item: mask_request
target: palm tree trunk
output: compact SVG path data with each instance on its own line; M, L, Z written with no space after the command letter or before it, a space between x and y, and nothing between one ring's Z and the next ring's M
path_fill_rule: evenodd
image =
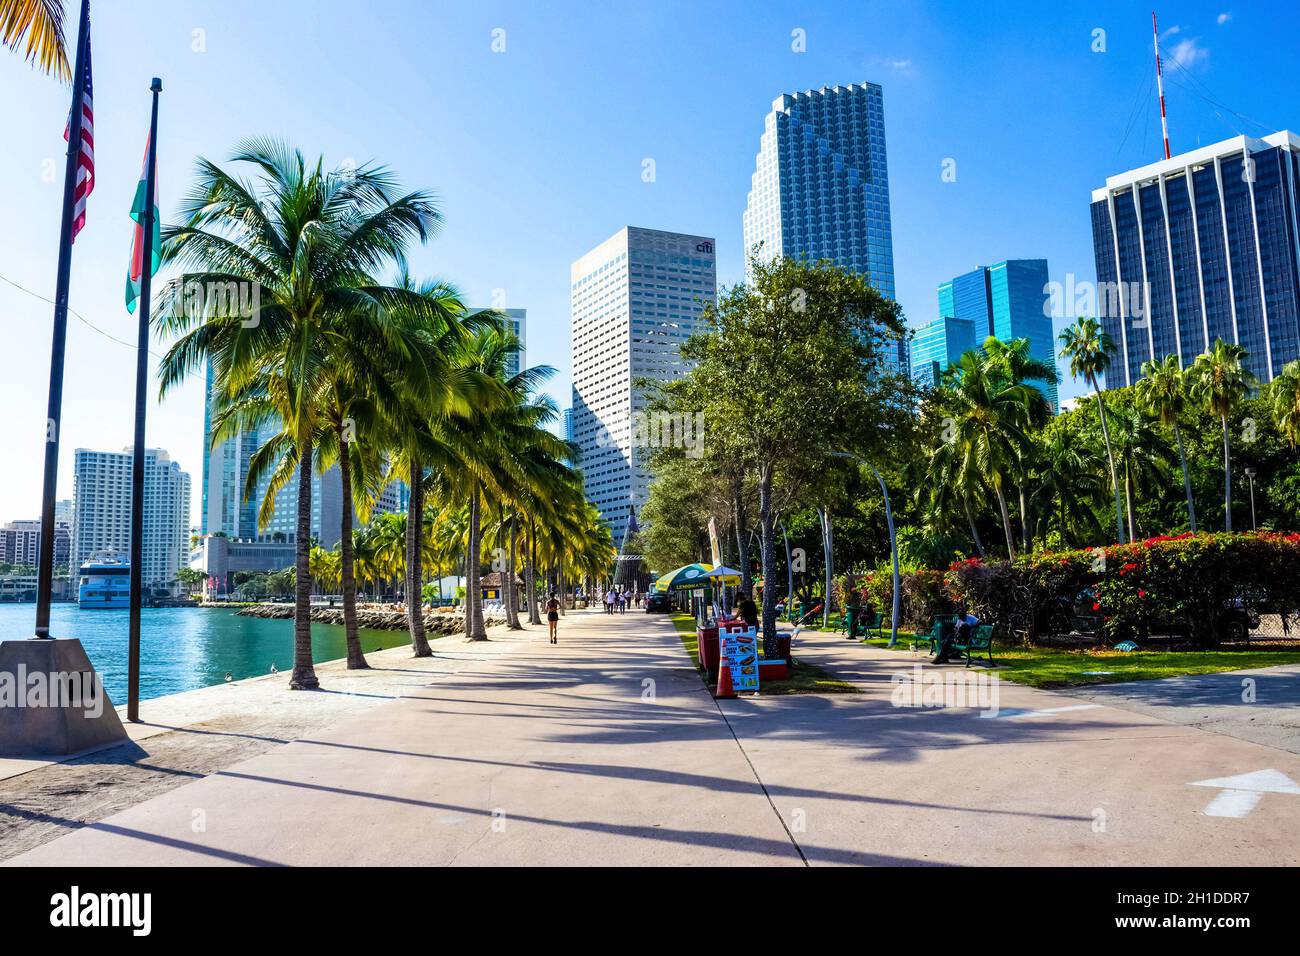
M978 532L971 508L969 494L963 494L963 501L967 518L976 549L981 559L984 559L986 555L985 550Z
M312 498L312 445L309 439L303 445L300 458L295 548L296 552L295 625L294 662L289 685L291 689L314 689L320 686L314 670L311 636L310 601L312 581L310 569Z
M507 586L505 593L507 597L507 606L506 615L508 628L512 630L522 629L518 613L518 596L516 590L515 580L517 571L517 532L516 517L512 514L509 524L509 544L508 565L506 574Z
M775 580L774 539L774 517L772 503L773 465L767 464L760 467L759 482L759 496L761 539L761 551L763 563L763 577L762 614L764 655L768 660L776 659L779 653L776 608L776 589L769 584Z
M1226 416L1221 416L1223 436L1225 485L1224 495L1225 507L1225 530L1232 532L1231 496L1230 442L1228 421Z
M1137 530L1135 515L1134 487L1132 478L1131 463L1125 460L1125 478L1124 485L1126 510L1130 539L1134 541Z
M1010 522L1008 509L1005 496L1000 486L995 486L995 490L999 505L1010 560L1014 561L1016 558L1016 554L1013 535Z
M407 600L408 629L411 639L414 658L434 656L426 635L422 605L422 552L424 496L423 473L423 464L413 458L409 464L409 493L406 536L406 568L407 590L420 592L416 600Z
M356 585L354 573L352 532L353 520L351 480L351 464L348 453L349 445L344 439L342 425L337 430L340 451L339 460L342 506L341 517L340 572L347 653L347 669L368 669L369 665L364 656L359 640L356 609Z
M1197 526L1192 489L1190 482L1189 472L1180 430L1175 421L1173 427L1178 447L1188 509L1190 531L1194 534L1197 532Z
M1020 509L1020 514L1022 529L1022 540L1023 552L1027 554L1032 551L1032 536L1030 526L1030 519L1027 499L1023 485L1018 490Z
M1092 382L1098 406L1100 420L1113 489L1116 513L1117 543L1124 543L1125 541L1119 485L1115 461L1110 441L1104 404L1100 390L1095 380Z
M466 627L467 639L473 641L487 641L482 611L482 597L479 572L481 502L480 491L476 481L473 488L470 502L467 559L467 590Z
M750 593L752 589L752 580L750 572L749 547L747 519L741 493L737 490L733 502L733 508L735 519L739 567L741 574L741 593Z
M529 551L526 586L527 590L528 614L529 625L540 625L541 621L538 609L536 589L536 526L530 522Z

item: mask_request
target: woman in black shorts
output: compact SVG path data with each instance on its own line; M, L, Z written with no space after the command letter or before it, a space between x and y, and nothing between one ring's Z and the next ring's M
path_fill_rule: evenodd
M550 640L552 644L558 644L557 633L557 626L559 618L559 610L560 606L555 593L551 593L550 598L546 605L547 617Z

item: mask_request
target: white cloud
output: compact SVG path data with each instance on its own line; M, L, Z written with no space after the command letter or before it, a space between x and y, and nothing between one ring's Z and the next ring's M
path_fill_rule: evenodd
M1223 12L1218 15L1216 19L1217 24L1221 26L1231 20L1232 16L1231 12Z
M895 58L878 56L871 59L871 65L876 68L888 69L893 72L904 75L911 75L913 72L913 61L909 58Z
M1170 55L1174 62L1183 67L1188 68L1209 56L1209 50L1199 44L1197 38L1189 38L1180 41L1173 46Z
M1160 34L1159 39L1163 41L1182 32L1182 27L1175 25L1170 27Z

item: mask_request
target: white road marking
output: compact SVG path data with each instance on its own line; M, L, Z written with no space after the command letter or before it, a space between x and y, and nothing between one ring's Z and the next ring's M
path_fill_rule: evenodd
M1300 794L1300 785L1281 772L1273 769L1265 769L1227 777L1192 782L1188 785L1221 788L1215 797L1201 812L1207 816L1238 818L1246 817L1261 801L1265 793L1275 793Z
M1102 705L1094 704L1081 704L1027 711L1019 709L1004 709L995 714L981 714L981 716L1010 718L1050 716L1062 713L1101 708Z

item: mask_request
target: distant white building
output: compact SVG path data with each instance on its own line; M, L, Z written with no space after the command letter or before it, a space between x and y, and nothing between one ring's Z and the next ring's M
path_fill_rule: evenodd
M632 384L639 379L673 380L688 370L679 352L681 344L693 333L702 308L716 299L716 267L714 239L627 226L571 264L572 437L579 446L586 496L594 503L617 540L623 536L633 505L639 510L647 498L648 478L634 444L634 415L644 410L644 397Z
M512 354L507 366L506 373L508 377L516 375L526 367L525 362L527 327L527 309L518 309L498 308L493 310L500 313L505 317L505 323L509 329L519 341L519 349ZM482 308L469 308L467 314L472 315L486 310Z
M76 569L93 556L105 553L128 555L130 544L132 451L102 452L77 448L74 459L73 525L70 567ZM142 581L146 588L174 587L179 569L189 565L190 477L161 449L146 449L145 461Z

